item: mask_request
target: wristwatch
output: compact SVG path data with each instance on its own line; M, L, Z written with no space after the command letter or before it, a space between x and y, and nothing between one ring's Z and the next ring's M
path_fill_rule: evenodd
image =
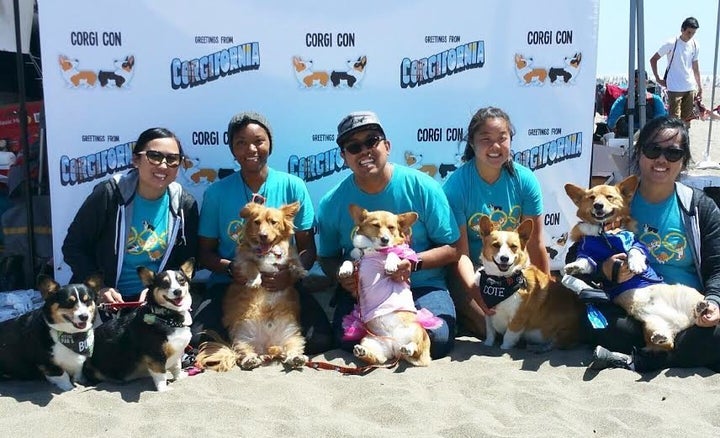
M412 262L411 260L411 272L421 271L420 270L422 269L423 261L419 256L416 262Z
M231 277L233 277L233 268L234 262L232 261L227 265L226 269L226 273Z

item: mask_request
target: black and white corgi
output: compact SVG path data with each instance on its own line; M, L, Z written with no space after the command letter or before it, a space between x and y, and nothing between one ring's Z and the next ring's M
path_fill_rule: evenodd
M350 88L354 87L357 83L361 81L364 75L364 71L367 63L367 56L361 56L357 59L347 61L348 69L347 71L332 71L330 77L333 86L336 87L340 86L343 82Z
M101 276L97 275L87 279L84 284L72 284L61 286L48 276L39 276L38 287L45 301L43 307L13 319L0 323L0 376L8 378L27 379L35 379L44 377L63 391L73 390L75 381L82 382L82 365L93 352L93 324L96 312L95 295L102 282Z
M120 88L127 85L134 75L134 56L130 55L123 59L117 60L114 61L115 71L108 71L100 70L98 73L98 79L102 87L106 87L110 81L113 81L116 87Z
M176 381L188 375L181 368L181 359L191 337L190 327L191 323L190 309L191 305L190 283L194 267L194 259L190 258L177 270L166 270L157 274L144 267L138 268L138 274L148 288L146 304L108 321L95 329L95 353L85 364L82 372L90 382L105 380L125 382L150 375L158 392L168 390L166 374L169 370Z

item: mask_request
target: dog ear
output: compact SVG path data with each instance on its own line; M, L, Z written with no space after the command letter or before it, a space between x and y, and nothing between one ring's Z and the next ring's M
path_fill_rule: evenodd
M300 203L297 201L283 206L279 209L282 211L286 218L294 218L297 213L298 212L300 207Z
M253 216L255 211L260 204L255 203L253 202L249 202L241 209L240 214L239 214L241 218L246 219L247 219Z
M484 237L488 235L494 230L494 226L492 222L488 216L484 215L483 214L480 218L480 233L482 237Z
M350 204L349 207L350 215L354 222L357 224L361 223L367 215L367 210L355 204Z
M418 218L418 214L415 212L407 212L409 213L397 214L398 219L398 223L401 230L402 230L403 234L407 234L411 226L416 222Z
M138 277L139 276L144 286L148 286L152 285L155 275L155 273L147 268L143 266L141 266L137 268Z
M56 282L50 277L44 274L40 274L37 279L38 290L41 292L43 299L47 299L47 297L55 293L60 289L60 285Z
M195 259L196 258L192 257L187 260L180 266L180 270L190 279L192 278L194 270L195 263Z
M532 219L525 219L520 225L517 229L517 232L524 247L529 240L533 230L534 226Z
M575 205L579 205L579 204L586 193L585 189L574 184L568 183L564 187L567 194Z
M632 175L619 182L616 186L619 191L624 198L629 200L633 197L639 183L639 179L636 175Z
M84 280L84 284L95 292L99 291L104 285L104 277L101 272L97 272L92 274Z

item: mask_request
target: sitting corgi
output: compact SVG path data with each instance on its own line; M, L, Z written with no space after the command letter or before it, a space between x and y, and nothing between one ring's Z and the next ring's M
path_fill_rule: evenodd
M635 222L630 216L630 203L639 183L637 176L632 175L616 185L598 185L586 190L572 184L565 184L565 191L578 208L577 215L581 221L572 228L571 239L580 244L577 259L564 267L566 275L593 274L609 256L623 252L627 253L628 268L636 275L626 282L610 285L605 291L611 300L644 324L646 348L650 350L670 350L674 348L674 340L677 333L695 324L697 317L705 311L708 305L701 293L694 289L683 285L667 285L646 262L648 249L634 236Z
M292 241L293 229L293 220L300 207L298 202L276 208L270 208L251 201L242 210L240 215L244 220L241 238L238 245L234 263L242 268L243 275L248 281L244 284L234 282L230 284L222 304L223 312L222 323L227 329L232 348L218 342L207 342L202 344L196 361L200 367L220 371L228 371L237 364L244 370L253 369L268 361L279 359L289 368L300 368L309 360L304 353L305 340L301 333L299 298L297 290L292 286L280 291L268 291L262 285L262 273L277 273L280 266L287 267L295 280L305 277L307 273L301 263Z
M416 366L426 366L430 364L430 340L425 328L438 328L443 322L425 309L418 311L415 306L413 296L408 283L395 281L388 275L397 271L401 257L417 261L417 256L405 243L410 227L418 218L417 213L412 212L396 215L386 211L368 211L351 203L350 213L358 228L353 239L353 256L359 256L358 267L358 305L355 311L343 321L346 339L363 339L353 349L354 356L370 364L382 364L393 358L401 358ZM339 277L347 277L354 274L354 262L346 261L340 266Z
M48 276L40 276L38 287L45 301L43 307L10 320L0 323L0 376L9 378L32 379L44 377L64 392L74 388L73 381L82 382L82 368L85 361L93 352L94 337L93 324L96 313L95 295L102 282L101 276L97 275L87 279L84 284L70 284L62 287Z
M146 304L107 321L96 329L96 342L94 354L85 364L82 372L91 381L107 380L116 381L128 381L147 376L151 377L157 391L165 391L170 389L167 385L166 374L169 370L175 380L187 377L181 366L181 359L191 338L190 326L191 322L190 311L192 300L190 292L190 282L193 274L194 259L190 258L177 270L165 270L157 274L144 267L139 267L137 271L143 283L147 287Z
M535 345L534 350L541 351L549 350L555 346L562 348L571 346L578 341L579 320L583 307L576 295L531 264L526 250L526 246L533 229L533 222L529 219L522 222L516 231L503 231L495 230L489 216L482 216L479 225L483 243L481 255L482 267L477 271L475 282L479 286L484 300L487 306L495 309L495 314L486 316L486 326L487 332L485 344L491 346L495 343L496 332L503 335L502 349L512 349L521 338Z

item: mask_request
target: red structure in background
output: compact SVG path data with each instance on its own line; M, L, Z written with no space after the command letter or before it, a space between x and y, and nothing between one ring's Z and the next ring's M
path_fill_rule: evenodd
M20 139L20 122L18 116L19 106L15 104L0 107L0 188L5 188L8 173L11 166L16 163L18 157L22 155L22 147ZM27 124L28 128L28 144L32 145L39 140L41 120L42 101L26 102L28 118ZM33 179L38 175L30 175Z

